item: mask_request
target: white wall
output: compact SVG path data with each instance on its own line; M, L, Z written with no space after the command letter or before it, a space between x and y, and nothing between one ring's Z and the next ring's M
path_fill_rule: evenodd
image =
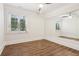
M79 23L79 17L75 16L77 15L72 15L72 18L63 18L61 24L62 22L61 32L63 33L60 35L65 36L76 38L79 38L79 28L78 30L79 26L78 27Z
M69 47L74 49L79 50L79 46L77 45L79 45L79 41L74 40L70 39L68 39L57 37L63 35L71 37L79 38L79 25L78 27L79 23L79 18L75 17L72 18L74 19L61 19L57 17L59 16L55 17L57 16L53 17L52 17L46 20L46 39L51 40L49 41L55 42L62 45ZM56 31L55 29L55 25L57 21L59 21L62 20L62 26L61 31Z
M64 21L64 24L66 24L66 25L64 25L64 27L63 27L62 31L64 31L64 33L60 31L57 31L55 30L55 25L57 21L59 20L58 18L52 18L52 19L46 20L46 39L47 39L53 42L55 42L59 44L78 50L79 50L79 41L73 40L72 39L65 39L65 38L61 38L57 36L66 35L66 36L70 36L70 37L79 37L79 35L77 36L78 32L75 31L74 29L76 29L74 28L75 26L74 27L70 25L70 23L68 24L68 23L70 20L69 21L67 20L67 22L66 21ZM66 29L64 28L66 26L68 25L68 27ZM74 28L74 29L71 30L71 28ZM74 26L75 24L73 24ZM69 26L71 26L70 28ZM76 20L75 21L76 21ZM67 24L66 23L67 23ZM71 23L72 24L72 23ZM74 31L74 32L73 31ZM72 33L72 34L71 34Z
M55 35L56 35L55 24L58 19L56 18L52 18L54 19L50 19L46 20L46 36Z
M38 15L37 14L27 10L23 9L19 7L15 7L10 5L5 5L5 25L6 39L5 38L7 46L9 44L13 44L17 43L30 41L33 40L43 39L44 35L44 22L43 18L42 18ZM9 24L10 26L8 19L9 21L9 15L11 14L23 16L27 17L26 18L26 25L27 23L26 28L27 31L23 33L13 33L9 31L10 27Z
M53 10L52 12L47 14L48 15L45 15L47 18L46 23L46 39L51 40L49 41L55 42L62 45L69 47L74 49L79 50L79 45L78 47L79 43L79 42L75 40L67 39L57 37L63 35L67 36L79 38L79 25L78 27L79 23L79 18L77 17L73 17L73 19L63 19L62 25L63 23L62 28L62 30L61 31L57 31L55 30L55 26L56 22L61 20L59 17L64 14L69 12L73 10L79 9L78 5L70 5L72 6L67 6L59 9L54 12ZM47 17L47 16L48 16L49 17Z
M4 47L5 42L4 44L4 9L3 4L0 4L0 55L2 51Z

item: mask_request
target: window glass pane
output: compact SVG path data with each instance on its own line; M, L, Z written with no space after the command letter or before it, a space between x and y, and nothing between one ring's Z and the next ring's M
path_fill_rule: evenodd
M23 16L20 20L20 31L25 31L26 30L25 23L25 18Z
M12 15L11 18L11 31L17 31L18 29L18 18L17 17Z
M60 28L59 23L56 23L56 30L60 30Z

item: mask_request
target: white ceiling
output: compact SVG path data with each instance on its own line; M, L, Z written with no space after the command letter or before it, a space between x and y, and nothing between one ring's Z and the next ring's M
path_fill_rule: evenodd
M42 4L44 4L44 6L41 11L40 14L41 15L44 17L49 18L54 17L52 16L57 16L58 14L58 16L62 14L63 13L69 12L77 9L79 10L79 9L78 5L79 7L79 3L53 3L49 4L41 3L6 3L9 5L17 6L21 8L23 8L30 11L34 12L39 13L38 8L39 10L39 5Z
M44 4L44 6L41 11L40 13L43 14L44 12L44 14L49 12L52 11L53 11L62 7L68 5L67 3L54 3L50 4L38 3L10 3L10 5L18 6L29 10L32 11L39 13L38 8L39 10L39 4Z

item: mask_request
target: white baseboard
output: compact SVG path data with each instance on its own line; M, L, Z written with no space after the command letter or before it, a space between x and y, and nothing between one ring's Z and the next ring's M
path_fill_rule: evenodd
M4 46L0 48L0 56L3 51L5 46Z
M14 40L12 41L6 41L6 45L8 45L20 43L27 42L31 41L44 39L44 37L34 37L36 38L31 38L23 39L19 39L15 41Z

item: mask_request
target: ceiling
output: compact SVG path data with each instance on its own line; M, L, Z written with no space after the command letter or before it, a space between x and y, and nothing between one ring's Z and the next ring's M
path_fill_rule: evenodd
M22 8L27 9L31 11L39 13L38 8L39 10L39 4L44 4L44 6L41 10L40 13L43 14L47 13L51 11L53 11L62 7L68 5L67 3L53 3L49 4L41 3L8 3L11 5L22 7Z
M79 6L78 8L79 4L79 3L53 3L49 4L41 3L8 3L6 4L11 5L19 7L33 12L38 13L44 17L49 18L54 17L52 16L57 16L58 14L58 16L62 14L63 13L70 12L77 9L79 10ZM39 5L42 4L43 4L43 7L40 12L39 12L38 8L39 10Z

